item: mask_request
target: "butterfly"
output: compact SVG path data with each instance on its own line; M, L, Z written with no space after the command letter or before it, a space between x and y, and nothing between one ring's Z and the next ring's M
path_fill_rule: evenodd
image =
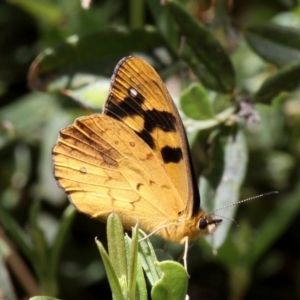
M189 148L185 131L177 109L162 80L153 68L142 58L129 56L124 58L117 64L112 77L109 95L104 105L102 114L94 114L76 119L73 125L61 130L56 144L53 149L54 172L59 185L66 191L70 200L78 210L92 217L105 221L112 212L118 214L125 228L130 229L138 222L141 229L149 234L154 233L168 241L187 244L189 240L193 240L213 232L222 220L214 218L200 208L200 198L197 181L194 172Z

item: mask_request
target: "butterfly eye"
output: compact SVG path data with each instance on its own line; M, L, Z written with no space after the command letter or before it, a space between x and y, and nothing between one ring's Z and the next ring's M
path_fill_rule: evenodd
M206 229L206 228L208 224L207 220L205 218L201 218L199 222L199 229L203 230Z

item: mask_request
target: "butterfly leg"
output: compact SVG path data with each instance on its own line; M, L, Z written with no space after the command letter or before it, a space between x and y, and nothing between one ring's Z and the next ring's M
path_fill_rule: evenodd
M190 277L188 273L187 266L187 255L189 247L189 240L187 235L184 239L184 246L183 261L184 267L188 275L188 277Z

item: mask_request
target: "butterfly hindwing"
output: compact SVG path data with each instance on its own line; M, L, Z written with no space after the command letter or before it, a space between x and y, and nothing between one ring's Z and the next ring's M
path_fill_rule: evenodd
M105 220L112 211L119 214L125 227L130 229L138 220L142 223L145 230L150 232L155 230L158 226L162 226L169 222L174 222L178 217L177 212L184 209L177 192L173 187L165 170L149 146L142 141L133 131L122 123L104 115L94 115L77 119L73 125L66 128L61 131L59 140L53 150L55 158L55 176L68 194L70 199L78 209L93 217ZM171 204L172 210L168 209Z

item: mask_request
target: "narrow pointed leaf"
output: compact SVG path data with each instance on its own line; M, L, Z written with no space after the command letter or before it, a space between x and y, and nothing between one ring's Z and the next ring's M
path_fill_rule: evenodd
M111 262L118 278L127 278L127 263L126 258L125 247L123 227L119 217L115 214L112 214L108 217L107 224L108 250L110 259Z
M64 20L65 16L63 11L62 11L60 6L57 3L53 2L28 1L18 0L14 0L14 5L19 7L23 10L30 14L32 18L37 19L38 19L42 16L44 22L49 24L50 22L51 26L55 26Z
M135 286L136 284L135 291L135 297L131 299L147 300L147 291L145 278L141 263L138 257L138 252L136 252L137 264L135 278L130 279L129 281L133 283L135 279ZM127 257L128 263L130 260L131 245L132 241L126 234L125 239L125 244ZM128 278L134 276L134 274L128 274ZM137 247L135 251L139 250L138 249L138 244L136 245ZM131 284L127 285L131 287ZM138 237L138 235L135 236ZM129 262L128 265L130 264Z
M244 135L241 129L232 130L232 128L226 128L224 127L217 135L214 140L214 150L212 156L212 163L208 172L201 178L200 185L200 192L202 199L201 204L205 210L210 212L223 206L238 201L240 188L245 176L246 168L248 157L246 142ZM219 248L225 240L228 232L232 223L225 219L220 227L211 235L206 238L214 248ZM217 213L226 218L233 218L237 207L236 205L227 208Z
M107 276L110 286L112 293L116 300L126 300L123 296L121 287L119 281L115 272L112 264L109 257L102 244L97 240L96 239L96 244L100 253L102 260L104 264Z
M161 269L154 264L158 262L156 257L155 252L149 240L150 239L144 239L146 240L139 241L139 257L143 268L146 275L152 286L157 282L162 275ZM139 239L145 238L146 234L140 230L139 233Z
M21 250L25 257L34 265L35 263L35 258L33 253L32 248L33 247L31 242L29 239L28 235L25 235L25 233L20 226L10 214L4 209L0 205L0 223L10 235Z
M249 44L256 53L269 62L273 63L278 66L289 64L295 61L300 60L300 33L298 28L283 26L278 25L269 23L271 24L266 24L254 26L247 28L245 32L245 36Z
M128 282L128 287L130 298L131 299L135 299L136 281L137 271L138 251L138 225L137 225L133 228L132 233L132 237L130 246L129 259L127 260L128 276L127 274Z
M35 257L35 266L40 282L48 284L49 279L49 275L48 273L49 269L48 252L46 239L44 231L40 227L38 223L38 216L40 212L40 202L35 201L31 207L30 214L30 234L34 244L33 253ZM42 291L51 295L53 291L47 290L47 287L43 286ZM52 285L56 285L55 283L51 283Z
M214 88L221 92L230 92L233 90L235 83L235 76L233 66L227 54L221 45L214 37L210 31L189 14L181 2L174 0L166 1L166 7L170 12L187 42L190 46L196 57L204 64L211 76L213 76L217 84Z
M202 59L197 56L196 55L193 50L189 44L185 43L185 46L181 55L182 60L184 60L188 65L191 69L195 75L201 82L206 87L212 90L220 92L226 92L220 85L218 81L218 77L217 79L212 72L211 73L205 64L206 63L203 63Z
M175 52L177 52L179 45L178 46L179 41L179 37L178 33L176 29L176 25L169 11L163 7L160 0L147 0L147 4L150 10L152 16L156 24L158 29L164 38L168 43L171 49Z
M69 205L65 210L62 216L59 228L59 231L58 231L54 242L52 247L51 248L49 259L49 276L53 281L57 278L58 274L57 273L57 269L60 265L59 262L62 252L64 246L67 240L67 236L69 232L70 226L71 226L73 221L76 214L76 212L75 208L71 205Z
M140 300L147 300L148 298L147 288L144 274L143 269L141 263L138 258L137 271L137 277L136 298Z
M154 28L147 27L146 29L130 30L123 29L117 30L110 29L86 35L75 35L67 38L65 42L53 48L49 48L40 54L32 64L28 76L29 85L32 89L53 92L63 91L67 89L75 89L80 87L97 81L100 76L110 76L117 61L119 61L120 57L125 56L133 52L143 52L166 44ZM105 40L105 47L102 46Z
M256 101L267 103L271 102L271 100L277 96L282 92L288 92L293 90L297 88L300 84L300 60L297 61L285 66L278 72L274 75L268 78L262 85L259 89L254 96Z

